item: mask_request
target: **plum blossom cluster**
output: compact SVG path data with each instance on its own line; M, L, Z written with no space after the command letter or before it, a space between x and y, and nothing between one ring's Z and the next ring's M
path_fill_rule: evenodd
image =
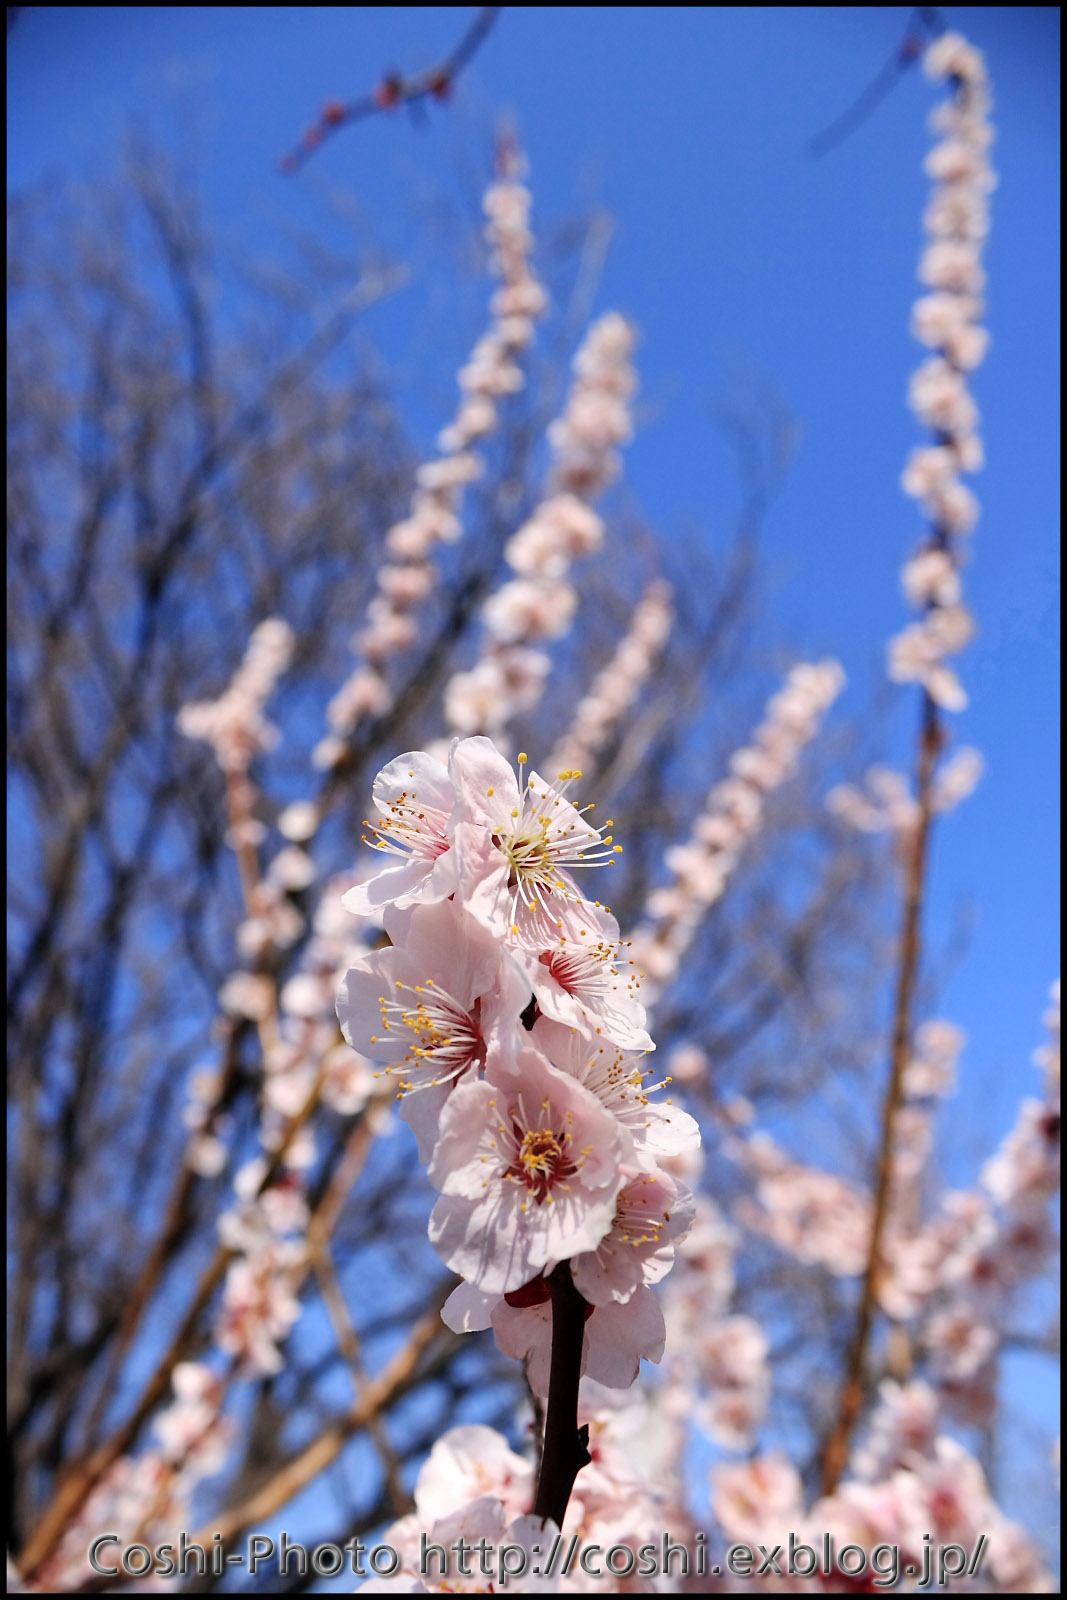
M924 1536L972 1549L979 1532L988 1535L987 1575L1001 1592L1055 1592L1053 1583L1032 1543L995 1505L979 1465L959 1442L939 1432L942 1410L969 1424L985 1422L994 1403L996 1354L1005 1336L1019 1286L1046 1262L1053 1244L1047 1207L1059 1180L1059 994L1055 985L1047 1020L1051 1041L1036 1057L1044 1075L1044 1097L1025 1102L1016 1127L983 1171L980 1191L947 1195L939 1217L926 1227L912 1222L910 1202L929 1147L927 1121L931 1102L951 1092L963 1036L952 1024L936 1019L920 1027L904 1081L906 1104L898 1123L893 1208L885 1242L886 1272L879 1296L889 1315L905 1322L923 1312L914 1352L923 1361L929 1381L885 1382L847 1481L806 1511L800 1477L786 1458L774 1453L713 1471L714 1510L727 1538L772 1543L792 1532L831 1533L836 1547L852 1541L869 1551L878 1543L892 1544L919 1568ZM836 1196L836 1210L828 1186L840 1181L787 1162L764 1134L749 1138L739 1153L756 1174L762 1217L741 1206L738 1215L798 1257L841 1271L852 1248L846 1270L862 1270L869 1209L860 1193ZM828 1202L806 1216L794 1192Z
M569 629L579 598L567 575L574 561L600 548L605 526L592 505L621 469L618 447L632 435L630 403L637 382L631 359L635 333L619 313L607 313L592 325L574 358L572 383L562 414L549 426L548 437L554 459L545 495L505 548L505 558L516 576L497 589L484 605L483 616L488 636L485 650L472 669L454 674L444 691L444 715L449 728L457 734L485 733L499 739L513 716L538 704L549 672L549 658L537 643L559 637Z
M311 858L296 842L316 825L309 806L292 804L279 819L291 842L276 855L267 874L261 874L257 846L264 830L251 811L258 793L247 772L254 753L271 748L277 733L264 718L265 703L290 657L293 637L285 624L272 620L258 627L234 681L218 702L184 708L179 723L188 736L209 739L227 776L232 843L240 867L247 916L236 932L238 948L254 965L230 974L218 993L221 1007L234 1023L255 1022L264 1055L258 1154L239 1168L234 1179L235 1203L219 1215L219 1236L230 1257L214 1330L215 1343L246 1371L270 1374L282 1365L281 1346L301 1312L297 1292L308 1266L304 1237L310 1219L303 1176L316 1158L313 1135L302 1123L303 1109L318 1097L344 1116L364 1108L375 1087L370 1067L339 1041L334 1008L337 986L360 943L340 905L340 885L321 897L296 970L278 993L273 977L257 965L269 948L293 945L305 927L305 917L292 902L289 892L307 888L316 876ZM219 1074L202 1070L194 1074L184 1119L191 1132L186 1161L201 1176L216 1177L226 1166L228 1120L218 1109Z
M728 1144L728 1151L754 1179L753 1194L738 1200L734 1213L747 1228L766 1237L795 1258L845 1277L859 1274L865 1265L870 1228L870 1196L846 1179L792 1159L767 1132L756 1132Z
M837 661L828 660L793 667L781 688L770 700L750 742L731 756L729 775L712 786L687 843L669 848L664 858L672 881L650 893L646 905L646 916L631 938L631 959L644 970L647 1004L672 982L704 916L723 893L745 847L763 826L767 795L787 781L796 768L801 752L817 733L823 717L844 686L844 675Z
M190 1130L191 1136L186 1153L186 1164L195 1172L204 1177L216 1177L224 1170L227 1160L226 1136L231 1126L230 1117L220 1106L221 1074L202 1066L191 1074L187 1101L182 1114L184 1124Z
M220 1241L234 1254L228 1267L214 1329L215 1344L239 1363L243 1371L267 1375L279 1371L283 1363L280 1347L301 1313L297 1292L307 1263L304 1239L309 1216L302 1184L295 1170L283 1174L280 1179L261 1189L267 1163L257 1156L238 1171L234 1186L239 1201L219 1218Z
M862 1274L868 1259L872 1204L868 1190L840 1176L793 1159L765 1130L747 1133L729 1132L723 1149L752 1178L752 1191L737 1200L733 1214L749 1231L766 1238L795 1259L845 1278ZM961 1030L943 1019L931 1019L918 1028L904 1075L903 1103L895 1123L891 1204L883 1246L886 1268L878 1294L885 1310L894 1317L911 1317L933 1282L922 1275L914 1244L917 1226L914 1200L933 1145L933 1107L955 1089L957 1060L965 1042ZM927 1255L922 1264L927 1268L933 1259Z
M989 122L990 94L983 55L956 33L945 32L928 48L924 65L930 78L950 84L950 97L932 115L939 140L927 157L926 168L935 185L924 217L927 239L918 274L927 291L915 304L911 326L917 339L933 352L913 375L909 395L912 410L934 435L930 444L913 452L901 481L906 493L918 501L929 519L929 531L901 575L905 594L923 616L889 642L889 675L895 682L919 681L937 704L950 711L963 710L968 698L948 659L964 648L973 634L973 621L961 598L962 541L972 530L978 517L978 501L960 478L983 465L977 409L967 387L967 374L984 360L989 336L981 325L985 279L981 256L989 228L989 195L996 181L988 160L993 133Z
M265 1058L259 1138L262 1151L241 1167L233 1178L236 1203L219 1216L219 1239L234 1254L227 1271L215 1335L217 1345L239 1361L244 1370L269 1375L282 1365L281 1346L301 1312L297 1291L310 1265L305 1240L310 1220L305 1176L315 1160L315 1140L302 1118L304 1108L317 1099L345 1118L363 1111L377 1131L383 1130L389 1114L374 1098L376 1086L371 1064L339 1040L335 1011L337 989L351 962L364 947L341 903L342 881L333 879L325 885L297 971L282 986L278 1000L277 1029Z
M282 1347L301 1311L299 1290L311 1264L306 1243L310 1220L304 1177L316 1153L310 1131L292 1124L312 1091L344 1116L364 1108L375 1090L370 1065L338 1041L333 1006L338 982L354 951L351 921L339 906L340 886L335 883L319 905L300 969L281 990L278 1036L266 1059L260 1139L263 1151L240 1167L234 1178L235 1201L217 1219L220 1241L230 1255L212 1330L212 1345L229 1358L230 1373L269 1375L282 1369ZM233 1432L221 1409L227 1383L204 1364L183 1362L172 1371L173 1402L153 1419L159 1446L135 1458L121 1457L90 1498L71 1535L64 1542L70 1561L84 1563L85 1530L115 1525L130 1539L189 1524L189 1500L199 1481L221 1469ZM219 1075L202 1070L193 1076L191 1101L184 1119L194 1132L187 1160L203 1176L217 1176L227 1161L228 1118L216 1115Z
M693 1196L664 1163L700 1144L697 1126L687 1114L654 1095L645 1058L653 1047L633 972L623 958L616 919L578 883L586 869L611 865L621 847L566 797L571 771L550 783L519 758L519 776L486 736L454 740L446 766L423 751L400 755L380 772L374 786L373 838L389 864L343 897L346 908L362 917L382 915L391 945L362 955L347 972L336 1007L346 1040L391 1079L438 1196L430 1221L430 1238L444 1262L464 1279L445 1307L444 1318L457 1331L492 1327L502 1350L525 1361L533 1388L547 1393L551 1339L550 1272L565 1262L587 1307L582 1370L608 1387L626 1387L635 1379L641 1358L659 1360L664 1342L663 1317L651 1287L667 1273L693 1217Z
M153 1418L154 1442L136 1457L120 1456L100 1480L46 1562L34 1574L31 1584L19 1583L20 1591L49 1593L78 1592L86 1581L86 1549L105 1530L114 1531L120 1545L137 1540L155 1544L158 1539L170 1538L175 1528L191 1526L192 1496L200 1481L221 1471L233 1439L233 1424L220 1412L224 1384L204 1363L178 1362L171 1374L172 1401ZM168 1587L160 1579L151 1579L150 1588Z
M386 538L387 562L377 571L377 594L368 604L366 624L352 639L362 661L331 700L327 713L332 732L316 748L314 760L320 768L332 768L344 755L347 736L363 717L384 715L393 703L384 668L390 658L410 647L418 635L414 611L436 584L436 571L429 557L437 544L456 541L461 534L460 510L464 489L482 472L482 461L473 447L497 428L501 400L522 388L525 381L519 359L533 339L535 322L547 307L547 296L529 264L534 241L528 223L532 196L521 180L525 162L511 143L501 152L501 172L483 196L491 269L501 283L490 301L492 321L459 374L460 403L454 418L438 437L439 457L419 467L408 516L390 528Z
M992 1581L1000 1592L1054 1592L1053 1581L1032 1541L995 1503L981 1467L963 1445L943 1432L943 1420L982 1422L988 1418L993 1356L1008 1332L1014 1290L1046 1260L1051 1242L1047 1211L1058 1182L1059 993L1055 985L1048 1015L1049 1043L1034 1057L1044 1073L1044 1098L1024 1105L1016 1128L983 1171L981 1192L948 1195L939 1221L924 1231L911 1220L917 1181L928 1153L930 1106L952 1091L964 1035L952 1024L936 1018L918 1028L904 1081L905 1105L898 1124L891 1223L885 1242L887 1274L880 1296L891 1317L914 1318L920 1261L906 1262L908 1242L924 1239L922 1303L927 1312L913 1347L926 1379L883 1383L847 1476L834 1493L809 1504L799 1473L782 1453L770 1452L712 1470L712 1510L725 1541L785 1545L789 1535L816 1548L828 1532L837 1551L850 1542L869 1552L879 1544L897 1546L901 1571L909 1560L921 1572L923 1549L932 1540L974 1550L979 1534L986 1534L986 1557L977 1578L963 1577L960 1587L983 1589ZM683 1244L664 1299L670 1348L656 1396L656 1407L674 1423L678 1459L688 1430L698 1426L726 1449L751 1450L768 1403L770 1379L767 1335L752 1317L729 1314L738 1232L701 1196L694 1225ZM770 1236L796 1258L836 1272L862 1272L870 1226L870 1204L864 1192L788 1159L765 1134L754 1134L727 1146L756 1176L759 1205L739 1203L736 1219ZM728 1126L747 1123L752 1109L742 1102L725 1108ZM842 1588L856 1587L844 1569L836 1575ZM968 1361L983 1368L968 1381ZM963 1313L950 1328L948 1312Z
M660 578L649 584L632 615L626 632L609 662L598 673L574 711L570 728L545 763L550 770L576 769L589 771L649 678L669 636L674 615L669 584Z
M493 1592L494 1585L481 1570L477 1559L463 1571L452 1548L462 1538L475 1548L483 1538L494 1551L501 1545L515 1545L525 1552L529 1568L534 1567L533 1546L551 1540L555 1528L528 1514L534 1491L532 1466L496 1431L480 1424L455 1427L438 1440L420 1471L414 1490L414 1510L385 1529L383 1540L397 1552L401 1562L395 1576L362 1584L359 1593L422 1593ZM529 1574L530 1593L553 1593L557 1585L550 1579L541 1581ZM427 1547L437 1545L445 1558L436 1555L420 1566L424 1542Z
M919 1317L918 1338L943 1398L964 1421L984 1422L995 1404L997 1354L1018 1309L1020 1291L1053 1257L1056 1242L1050 1211L1060 1175L1059 990L1057 982L1047 1018L1051 1043L1036 1055L1044 1074L1043 1095L1024 1099L1015 1126L982 1170L979 1189L948 1194L933 1221L902 1236L894 1252L894 1281L887 1297L893 1315Z
M246 774L255 754L275 748L279 731L264 717L265 707L291 661L295 640L289 625L279 618L267 618L254 629L241 665L230 684L218 700L190 703L180 709L177 720L178 729L187 737L209 742L224 773Z
M866 772L863 786L844 783L831 788L826 797L827 808L844 822L862 832L872 833L887 832L905 839L910 836L920 817L920 806L906 777L892 768L877 765ZM974 792L984 772L984 760L978 749L962 745L943 760L934 772L928 803L933 813L946 814L953 810Z
M636 1390L623 1395L601 1391L589 1381L583 1384L582 1419L589 1429L590 1464L584 1469L569 1503L563 1526L564 1541L551 1573L546 1571L557 1527L529 1513L535 1487L532 1465L492 1428L474 1424L453 1428L437 1442L421 1470L414 1491L414 1511L386 1528L382 1539L399 1552L401 1563L395 1579L364 1583L359 1592L498 1592L500 1585L478 1571L478 1556L473 1558L469 1577L460 1573L453 1556L446 1576L436 1555L420 1573L422 1539L447 1551L461 1537L476 1546L483 1537L494 1551L504 1544L517 1545L527 1556L526 1571L507 1586L523 1593L597 1593L632 1592L636 1583L604 1573L595 1579L573 1560L564 1572L563 1552L574 1538L578 1549L599 1546L602 1553L620 1542L635 1550L650 1542L658 1551L664 1526L682 1532L686 1519L683 1509L663 1488L674 1464L663 1447L668 1438L647 1401Z
M700 1194L693 1228L678 1250L678 1266L663 1298L668 1334L668 1352L659 1399L660 1408L673 1422L683 1440L687 1429L696 1426L725 1450L751 1449L766 1412L771 1390L768 1338L752 1316L730 1313L735 1283L734 1260L741 1236L707 1195Z
M923 1558L931 1543L962 1546L969 1555L984 1534L984 1558L975 1576L962 1567L951 1588L985 1593L991 1580L998 1593L1056 1593L1054 1582L1023 1530L1004 1516L992 1496L981 1467L960 1442L941 1432L937 1395L921 1381L902 1384L887 1380L881 1386L879 1403L871 1417L866 1440L853 1455L852 1473L835 1492L807 1505L800 1474L781 1452L762 1453L743 1463L718 1466L712 1470L713 1510L728 1541L786 1547L789 1536L818 1550L826 1533L835 1552L852 1543L870 1554L879 1546L896 1547L897 1573L924 1571ZM871 1588L870 1577L858 1579L843 1563L828 1580L835 1593ZM795 1579L784 1586L800 1590L828 1585L822 1578L814 1584Z
M270 948L287 949L297 941L304 928L304 919L290 897L291 891L306 887L315 877L311 856L294 844L280 852L265 875L260 870L257 850L267 834L266 825L258 815L260 795L250 771L254 758L275 748L280 732L265 716L266 705L291 661L296 641L288 623L272 617L255 627L239 670L217 701L189 703L178 712L177 727L187 737L209 743L225 776L229 829L226 843L236 852L247 914L237 931L238 950L253 963ZM233 973L220 990L220 1006L225 1013L263 1022L273 1010L273 985L252 970Z

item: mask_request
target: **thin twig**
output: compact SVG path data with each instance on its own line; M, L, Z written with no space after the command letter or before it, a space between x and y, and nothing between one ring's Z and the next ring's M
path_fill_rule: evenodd
M188 1224L191 1198L198 1176L189 1159L191 1139L168 1201L163 1225L145 1260L138 1277L127 1292L107 1368L83 1434L86 1444L91 1444L110 1401L122 1362L140 1325L141 1320L168 1263ZM223 1065L212 1115L216 1115L233 1090L239 1064L239 1045L243 1027L239 1019L229 1019Z
M450 1359L463 1340L461 1335L447 1334L440 1319L440 1306L453 1286L451 1279L441 1290L400 1351L368 1385L351 1409L290 1460L244 1503L215 1517L208 1528L195 1537L200 1542L210 1542L219 1531L226 1542L248 1527L260 1526L335 1460L350 1437L367 1427L368 1423L445 1360ZM423 1364L422 1357L437 1339L439 1348L429 1363Z
M917 7L912 13L903 39L874 78L847 109L808 143L807 152L810 158L819 159L835 148L860 127L889 95L905 72L918 60L922 53L923 39L918 27L924 27L931 35L940 32L944 26L935 8Z
M349 1370L353 1386L353 1399L356 1404L367 1388L368 1377L362 1361L361 1342L349 1312L337 1275L328 1240L316 1230L308 1229L308 1242L317 1281L332 1324L339 1349ZM406 1509L408 1500L400 1480L398 1460L380 1416L376 1415L368 1421L367 1428L381 1461L386 1495L393 1516L401 1516Z
M297 172L328 137L344 127L373 115L394 110L400 105L420 103L428 98L446 100L458 76L472 58L494 25L502 6L483 6L454 49L436 65L407 77L393 71L386 73L372 91L351 102L328 100L315 122L303 133L295 146L281 159L280 168L286 174Z

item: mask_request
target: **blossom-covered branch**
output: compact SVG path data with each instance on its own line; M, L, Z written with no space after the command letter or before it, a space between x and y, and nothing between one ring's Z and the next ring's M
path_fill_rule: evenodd
M502 1351L523 1360L530 1385L549 1402L536 1510L561 1525L575 1476L588 1459L577 1425L578 1383L583 1372L614 1388L633 1383L642 1358L659 1361L664 1343L663 1318L649 1286L664 1276L692 1219L692 1196L661 1162L700 1142L696 1124L684 1112L651 1099L643 1053L652 1048L642 1007L617 968L618 926L599 900L591 900L574 874L613 864L620 847L565 797L572 773L550 783L519 758L519 778L484 735L452 741L447 767L422 751L399 756L380 772L374 789L376 846L393 864L347 893L344 904L359 916L382 914L392 945L357 962L345 978L337 1008L346 1039L395 1078L402 1116L412 1126L438 1198L430 1220L430 1239L446 1264L464 1279L444 1307L445 1321L458 1332L492 1327Z
M545 495L505 548L505 559L517 576L503 584L485 603L483 615L488 638L480 658L471 669L454 674L444 690L444 715L450 729L459 734L484 733L499 740L516 714L531 710L542 698L551 660L536 644L564 635L572 621L580 598L567 576L574 561L600 548L605 525L592 506L621 470L618 446L631 436L630 401L637 384L631 358L635 334L618 313L608 313L593 324L574 359L572 384L562 413L547 432L554 459Z
M960 539L973 525L977 506L957 474L982 464L975 409L962 375L982 360L987 340L976 324L984 280L979 253L988 228L987 194L992 185L987 153L993 135L988 123L989 91L983 57L958 34L945 33L929 48L924 63L931 78L949 81L951 94L934 114L934 125L943 136L926 162L936 187L924 220L932 237L920 262L920 278L935 291L917 301L912 324L918 338L941 352L919 367L909 395L916 414L937 432L938 443L912 457L903 486L923 501L932 520L931 533L904 572L905 588L925 615L890 644L889 673L896 681L918 680L923 690L916 773L914 825L903 842L904 885L887 1087L882 1109L866 1265L837 1417L824 1450L822 1480L825 1493L833 1494L846 1463L850 1439L864 1399L866 1358L884 1270L883 1249L893 1193L897 1130L905 1093L905 1075L912 1047L913 1012L921 958L922 923L930 841L937 790L937 765L944 743L939 709L960 710L967 698L945 657L965 645L973 629L959 590Z
M758 833L763 823L766 796L791 777L803 747L816 735L823 715L839 694L845 678L836 661L793 667L782 688L768 702L764 721L755 730L751 744L738 750L730 760L730 776L714 784L685 844L668 848L664 859L673 879L648 896L645 918L627 941L631 960L642 969L643 994L649 1005L672 982L695 933L710 907L720 898L747 842Z
M491 267L502 284L491 299L492 322L459 374L461 401L454 420L439 434L440 457L419 467L409 515L390 529L386 537L387 562L377 572L378 593L367 608L367 625L353 638L353 647L365 661L348 678L329 703L328 718L333 732L316 747L315 764L327 770L343 759L347 740L361 719L383 716L393 703L383 668L390 657L410 647L418 635L413 612L435 586L436 572L428 557L438 543L455 541L461 535L460 506L465 486L482 473L482 461L472 447L498 427L502 400L523 387L524 377L518 359L532 340L536 318L544 312L548 300L528 261L533 243L528 224L531 196L520 180L525 164L516 146L507 139L500 144L501 176L487 189L484 200Z
M557 744L545 764L549 771L576 769L586 774L594 768L596 759L646 683L669 634L674 616L669 585L660 578L649 584L632 615L626 632L610 661L598 672L589 689L576 706L568 732Z

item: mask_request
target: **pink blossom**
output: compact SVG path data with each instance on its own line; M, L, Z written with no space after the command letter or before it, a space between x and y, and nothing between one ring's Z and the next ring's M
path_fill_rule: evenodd
M969 240L938 238L929 244L923 254L918 274L921 281L937 291L973 296L979 295L985 284L985 274L981 266L976 246Z
M544 951L516 950L516 959L520 960L543 1015L589 1036L597 1036L624 1049L639 1052L655 1049L645 1026L645 1011L638 998L639 982L626 949L619 943L617 923L607 913L601 912L594 927L561 933L553 947Z
M374 877L350 889L343 898L345 908L357 915L369 916L389 904L401 906L441 900L453 892L455 863L451 855L448 831L455 795L447 769L419 750L396 757L377 774L372 794L378 815L376 823L368 824L374 834L373 847L399 858L401 864L383 869Z
M998 1342L997 1330L979 1318L973 1306L959 1304L936 1314L926 1323L926 1336L931 1352L933 1368L941 1377L960 1382L970 1381L983 1371L992 1357Z
M804 1499L802 1482L796 1470L780 1451L758 1456L747 1462L717 1466L712 1471L713 1509L720 1524L732 1540L767 1541L778 1537L782 1529L792 1527L799 1529Z
M485 603L484 616L487 629L495 639L505 644L533 639L558 637L568 629L577 605L577 595L572 586L560 579L535 581L519 578L504 585Z
M299 1246L276 1242L264 1246L253 1255L238 1257L229 1267L224 1285L222 1306L216 1329L216 1340L221 1349L236 1356L251 1370L265 1374L279 1371L283 1363L279 1345L300 1315L300 1306L295 1294L297 1270L303 1265L303 1252Z
M316 877L315 865L309 854L294 844L280 850L271 863L268 874L270 880L284 890L298 892L309 887Z
M559 637L570 625L579 596L565 578L571 562L599 545L604 528L588 502L598 496L620 469L615 448L631 431L628 403L636 383L630 359L634 335L621 317L611 313L593 325L574 360L574 379L562 414L547 431L555 459L544 498L507 545L507 558L519 577L504 584L483 607L489 641L481 660L455 685L445 686L445 706L453 727L465 732L479 726L500 732L519 709L528 708L540 697L543 675L525 700L514 692L493 704L485 691L490 676L482 666L535 639Z
M177 726L187 737L204 740L211 743L220 766L228 773L244 773L257 753L273 748L278 739L278 731L264 716L264 708L280 677L288 667L295 645L295 636L282 619L272 618L260 623L253 632L243 660L228 688L218 700L185 705L178 713Z
M448 1509L432 1517L421 1509L386 1528L384 1539L401 1557L401 1567L393 1577L372 1577L359 1586L359 1593L395 1593L442 1594L495 1592L495 1583L479 1570L479 1557L467 1558L465 1574L460 1570L455 1549L461 1540L476 1552L483 1541L491 1564L502 1546L511 1546L525 1554L522 1593L557 1593L561 1579L557 1571L543 1576L538 1555L550 1548L559 1531L554 1523L525 1514L509 1520L506 1505L494 1495L486 1494L465 1502L459 1500L457 1482L456 1493L448 1496ZM444 1550L447 1570L432 1549ZM422 1562L423 1540L430 1559ZM467 1430L458 1429L446 1436L446 1440Z
M346 1045L338 1045L326 1052L322 1062L323 1081L321 1090L323 1101L342 1116L350 1116L361 1110L370 1098L375 1088L375 1074L369 1062Z
M646 919L632 935L632 956L647 974L646 1005L674 978L684 954L708 907L720 897L745 843L758 832L764 814L764 793L789 777L804 745L815 735L821 716L843 687L844 675L836 662L831 660L799 664L791 670L782 688L768 702L764 719L754 732L751 745L738 754L745 776L733 775L713 785L687 844L670 848L665 859L674 874L674 882L652 892L646 904Z
M909 402L921 421L933 429L950 433L970 431L974 426L977 416L977 408L967 391L961 375L942 357L934 357L923 364L914 375L909 390Z
M550 495L539 504L533 515L511 539L505 549L506 558L514 571L525 577L541 579L561 578L573 561L596 550L602 542L604 525L602 519L582 500L572 494Z
M415 1505L420 1517L429 1521L448 1515L463 1505L484 1495L498 1498L509 1516L522 1515L533 1499L533 1473L529 1462L514 1452L499 1433L485 1425L467 1424L451 1429L435 1443L419 1474L414 1494Z
M911 1549L921 1549L924 1534L938 1541L971 1544L976 1534L984 1528L993 1510L980 1466L957 1441L939 1436L930 1459L917 1464L914 1470L897 1473L893 1480L901 1515L902 1537Z
M643 1055L626 1051L601 1040L589 1039L576 1030L542 1016L535 1023L531 1036L555 1067L580 1083L600 1101L632 1139L634 1152L645 1168L655 1169L661 1161L699 1147L700 1131L692 1116L670 1102L651 1099L655 1087L644 1082L652 1069L645 1067Z
M430 1237L445 1263L484 1291L502 1293L520 1288L547 1265L596 1247L612 1225L627 1141L621 1127L589 1090L552 1066L529 1044L516 1051L517 1074L490 1072L483 1081L463 1083L448 1096L428 1177L441 1194L430 1218Z
M469 1073L477 1074L485 1063L495 1028L517 1027L520 1014L529 1000L529 987L520 970L485 929L450 899L405 910L388 908L385 921L393 946L363 954L347 972L337 999L337 1012L345 1038L352 1047L372 1060L385 1063L397 1082L399 1095L423 1100L413 1125L420 1138L420 1158L429 1161L439 1113L449 1091Z
M935 81L945 78L956 78L966 84L978 87L984 86L986 81L985 61L982 53L957 32L946 29L931 43L925 54L923 64L926 75Z
M1021 1106L1016 1126L1005 1139L996 1155L987 1162L982 1172L982 1186L1003 1205L1013 1205L1024 1199L1050 1197L1058 1187L1060 1168L1060 1121L1058 1104L1053 1106L1031 1097L1026 1099Z
M270 979L262 975L245 972L231 974L219 991L219 1002L223 1010L231 1014L260 1020L271 1014L274 1003L274 990Z
M916 1033L912 1058L905 1070L904 1087L906 1095L913 1099L947 1095L955 1088L957 1062L966 1037L960 1029L945 1021L935 1019L922 1024Z
M555 748L547 764L550 770L589 766L629 706L633 703L652 670L657 656L668 636L673 613L668 585L658 580L649 585L631 618L629 628L608 664L598 673L589 690L575 709L570 730Z
M912 558L902 570L902 583L906 596L914 607L921 608L933 603L943 606L953 606L959 602L961 591L959 574L952 560L945 551L925 548Z
M642 1359L658 1364L664 1352L665 1330L662 1312L652 1290L640 1284L625 1303L609 1301L592 1309L585 1324L581 1372L609 1389L627 1389L637 1378ZM528 1380L536 1393L546 1396L549 1385L551 1345L551 1302L547 1299L533 1305L515 1306L502 1299L493 1307L490 1321L501 1352L525 1363Z
M809 1525L812 1530L830 1535L832 1549L839 1552L845 1544L858 1544L864 1551L871 1551L878 1544L905 1545L909 1551L921 1550L922 1546L914 1546L907 1542L901 1526L901 1509L895 1478L892 1483L871 1484L853 1481L842 1483L834 1494L816 1501L810 1511ZM841 1592L853 1583L840 1568L830 1574L830 1592Z
M558 944L560 932L582 938L590 925L597 925L597 909L586 903L568 869L611 863L619 847L588 823L564 795L567 773L561 788L554 787L532 770L520 788L513 770L488 738L476 736L454 744L449 765L456 803L451 827L459 895L471 914L499 936L539 951Z
M858 1476L870 1482L877 1482L890 1476L895 1470L912 1464L917 1457L928 1457L932 1452L937 1431L939 1405L936 1393L926 1382L913 1381L903 1385L887 1378L878 1386L879 1401L871 1416L866 1441L854 1455L853 1468Z
M542 652L518 646L511 646L482 657L470 671L454 673L446 686L443 707L448 725L461 734L479 733L536 704L540 697L551 665L549 657Z
M628 1177L618 1193L612 1227L594 1250L573 1258L574 1282L586 1301L594 1305L628 1301L640 1283L652 1284L660 1281L673 1266L676 1242L688 1232L695 1214L694 1199L687 1189L664 1172L639 1171Z

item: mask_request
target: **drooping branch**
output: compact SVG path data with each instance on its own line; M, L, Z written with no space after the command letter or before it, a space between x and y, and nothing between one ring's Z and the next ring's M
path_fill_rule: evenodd
M344 127L378 113L392 110L402 104L415 104L430 98L446 100L455 82L490 32L502 8L498 6L484 6L478 13L454 49L442 60L429 68L406 77L395 71L387 72L372 91L351 102L328 100L316 120L300 137L296 144L280 161L281 170L287 174L296 173L321 145L326 137Z

